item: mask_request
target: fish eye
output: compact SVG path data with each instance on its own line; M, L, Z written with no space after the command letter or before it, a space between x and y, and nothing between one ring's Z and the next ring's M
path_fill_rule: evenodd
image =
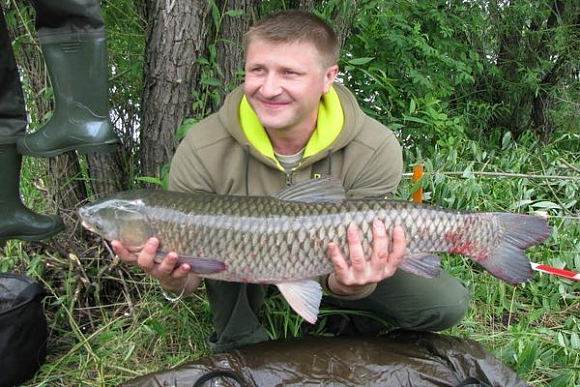
M99 232L103 231L104 228L103 227L100 223L96 222L92 225L94 229L94 231Z
M101 232L106 231L106 223L104 222L100 219L99 219L95 221L94 221L92 225L95 231Z

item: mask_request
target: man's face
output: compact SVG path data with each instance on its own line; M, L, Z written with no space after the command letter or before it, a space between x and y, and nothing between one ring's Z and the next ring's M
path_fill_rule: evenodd
M312 130L316 124L319 102L322 94L328 92L338 71L338 66L334 65L327 68L323 67L320 55L314 45L310 43L272 43L258 38L249 44L246 56L244 91L247 99L264 127L270 130Z

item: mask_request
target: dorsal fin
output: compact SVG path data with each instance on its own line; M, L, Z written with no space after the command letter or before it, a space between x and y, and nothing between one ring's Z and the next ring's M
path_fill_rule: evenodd
M275 198L286 201L303 202L309 203L320 202L334 203L342 201L346 199L346 194L344 188L339 180L334 177L323 177L318 179L313 179L295 184L295 185L288 187L276 194L272 195Z

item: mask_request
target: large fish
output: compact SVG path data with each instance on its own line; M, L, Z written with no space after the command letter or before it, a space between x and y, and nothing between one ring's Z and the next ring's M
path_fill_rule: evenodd
M183 193L154 190L136 190L122 192L81 208L79 214L85 227L108 240L120 240L129 250L139 251L149 237L156 236L161 244L157 262L169 251L178 253L180 263L188 263L198 276L228 281L275 284L296 312L311 323L316 322L322 291L316 278L334 271L327 253L327 244L333 240L348 254L346 231L350 224L358 225L363 235L363 247L368 257L372 246L371 222L375 219L383 220L387 231L400 224L406 232L407 248L401 269L430 279L439 274L440 260L433 252L448 252L468 256L495 276L510 283L524 282L532 277L531 265L523 250L545 240L552 233L546 219L522 214L459 212L407 201L367 200L346 200L344 190L339 181L333 178L323 178L296 184L273 196L228 196L203 193Z

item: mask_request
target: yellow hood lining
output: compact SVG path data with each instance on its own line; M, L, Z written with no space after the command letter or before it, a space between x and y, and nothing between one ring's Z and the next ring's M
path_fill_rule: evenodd
M331 145L334 140L339 136L344 124L344 115L340 100L333 86L331 86L330 90L322 96L318 109L317 126L306 146L303 157L306 158L315 155ZM244 95L241 101L239 111L241 127L245 136L252 145L263 155L273 160L282 169L275 156L273 148L265 129L260 122L257 116Z

